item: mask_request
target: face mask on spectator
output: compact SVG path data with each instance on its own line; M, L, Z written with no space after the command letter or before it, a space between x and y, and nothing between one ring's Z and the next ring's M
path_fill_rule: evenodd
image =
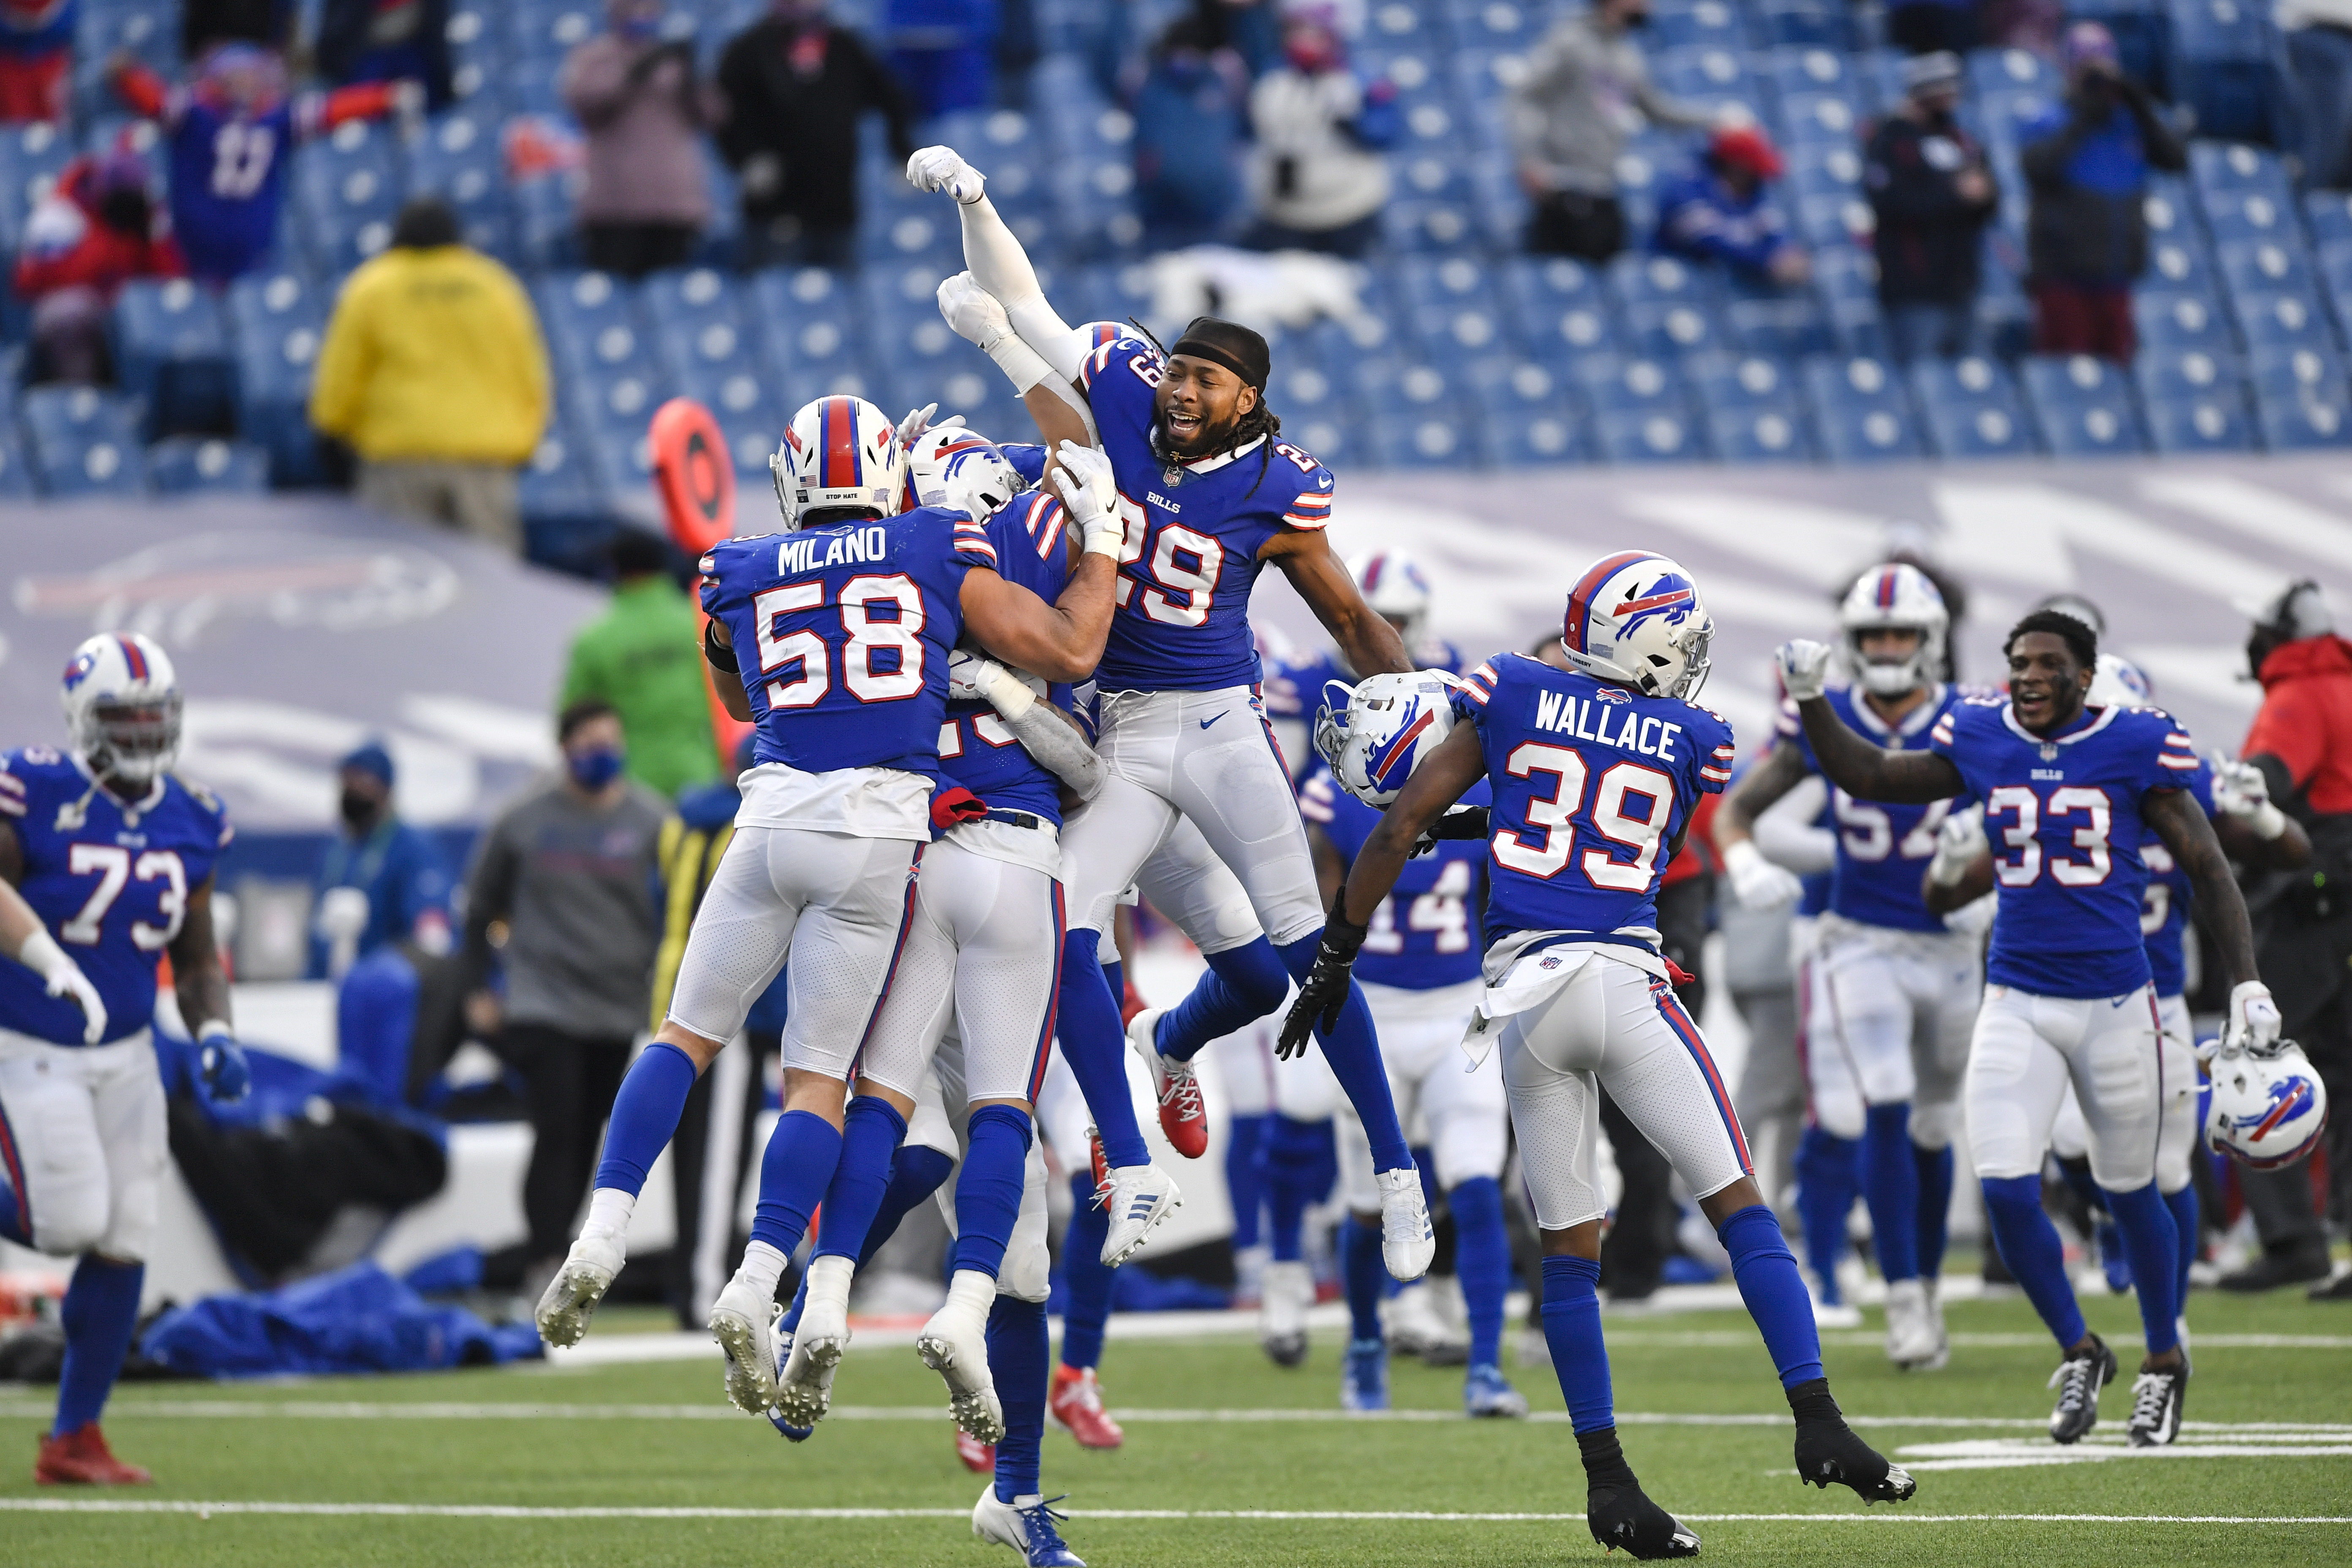
M600 791L620 776L625 764L625 752L618 747L593 747L566 752L568 773L573 783L585 791L592 793Z
M107 227L118 233L136 237L146 237L152 229L152 209L145 192L134 186L109 189L100 196L98 216Z
M372 796L360 791L347 789L341 794L339 804L340 815L344 822L356 831L364 831L373 826L378 815L378 802Z

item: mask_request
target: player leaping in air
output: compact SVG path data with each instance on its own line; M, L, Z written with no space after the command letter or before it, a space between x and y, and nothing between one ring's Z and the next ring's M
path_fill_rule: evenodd
M1352 668L1368 675L1412 668L1396 630L1367 606L1325 536L1335 484L1329 470L1279 436L1279 421L1264 402L1270 352L1258 332L1213 317L1195 321L1167 353L1136 336L1096 345L1091 333L1067 326L1046 300L1026 255L985 196L983 176L950 148L931 147L909 160L909 183L958 201L969 273L941 288L941 307L950 324L990 353L1043 422L1052 414L1030 391L1075 387L1081 398L1047 436L1076 439L1090 418L1112 463L1125 529L1113 625L1097 679L1105 787L1071 822L1064 843L1071 918L1060 1023L1064 1051L1095 1115L1114 1181L1114 1221L1125 1201L1118 1174L1148 1158L1124 1077L1125 1028L1097 958L1118 900L1179 819L1192 823L1246 889L1259 922L1292 976L1308 972L1324 920L1313 863L1286 771L1266 725L1247 612L1251 586L1267 563L1282 571L1334 637ZM1367 1129L1381 1200L1383 1258L1398 1279L1420 1278L1434 1252L1427 1212L1361 993L1349 993L1319 1034L1324 1053ZM1210 1041L1268 1010L1229 991L1160 1019L1151 1065L1161 1081L1191 1074L1191 1058Z
M1790 642L1778 654L1783 680L1822 773L1853 797L1913 805L1963 796L1982 802L2000 896L1987 963L1989 991L1975 1027L1965 1093L1969 1145L1997 1247L2062 1349L2052 1436L2072 1444L2095 1425L2098 1390L2116 1373L2116 1356L2084 1325L2041 1199L2040 1169L2061 1100L2070 1079L2088 1127L2092 1173L2107 1194L2131 1263L2147 1351L2136 1381L2129 1439L2136 1446L2167 1445L2178 1434L2189 1365L2176 1330L2179 1234L2158 1182L2167 1089L2162 1019L2141 930L2145 837L2151 830L2191 882L2231 986L2224 1049L2262 1052L2278 1040L2280 1015L2257 973L2247 910L2208 816L2188 787L2200 768L2187 734L2158 709L2086 705L2097 662L2095 634L2076 616L2042 609L2016 623L2005 644L2011 688L2005 697L1969 698L1938 719L1921 752L1886 751L1848 727L1824 695L1832 650L1816 642Z
M1624 551L1588 567L1568 596L1562 646L1574 673L1507 652L1473 669L1452 698L1453 731L1422 759L1355 855L1319 952L1282 1033L1292 1042L1344 1002L1355 957L1423 833L1482 780L1492 787L1483 996L1465 1044L1476 1059L1499 1043L1503 1082L1542 1237L1544 1329L1589 1477L1588 1523L1596 1541L1643 1559L1696 1555L1698 1539L1643 1493L1618 1441L1597 1289L1604 1200L1597 1167L1598 1098L1602 1088L1676 1168L1728 1251L1738 1289L1771 1353L1795 1418L1798 1474L1814 1485L1847 1484L1867 1501L1905 1500L1916 1487L1848 1428L1829 1392L1810 1300L1797 1266L1759 1188L1727 1089L1696 1026L1675 996L1655 923L1660 872L1680 848L1699 799L1727 784L1735 752L1729 724L1687 699L1705 677L1712 626L1691 577L1670 559ZM1366 682L1351 703L1335 771L1352 786L1350 749L1382 756L1412 749L1404 701L1376 710L1381 683Z

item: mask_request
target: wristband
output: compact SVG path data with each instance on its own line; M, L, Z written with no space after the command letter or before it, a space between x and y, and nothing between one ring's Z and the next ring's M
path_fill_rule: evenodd
M2250 829L2259 837L2266 841L2274 841L2284 833L2287 819L2284 813L2275 803L2267 800L2256 810L2244 818Z
M715 639L716 620L705 622L702 641L703 652L708 663L715 668L740 676L740 661L732 647L718 644Z
M1328 917L1319 944L1342 963L1352 963L1367 939L1369 927L1349 922L1340 910L1344 906L1344 889L1340 900Z
M202 1024L195 1032L195 1038L200 1045L210 1045L216 1038L226 1044L236 1044L235 1035L232 1026L226 1022L216 1019Z

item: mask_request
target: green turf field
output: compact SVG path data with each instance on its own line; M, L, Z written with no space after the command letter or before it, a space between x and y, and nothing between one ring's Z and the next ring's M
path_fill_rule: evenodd
M723 1405L716 1361L245 1385L143 1384L120 1393L106 1419L115 1450L157 1473L155 1488L100 1494L34 1488L28 1473L47 1391L0 1388L0 1536L6 1562L44 1564L516 1563L1010 1565L1012 1552L973 1541L965 1517L982 1483L956 1463L938 1383L905 1348L854 1352L836 1383L836 1415L800 1447ZM2251 1302L2202 1291L2191 1305L2200 1341L2181 1452L2052 1465L2042 1421L2054 1352L2021 1300L1955 1304L1953 1365L1938 1374L1896 1374L1864 1331L1829 1336L1832 1386L1866 1436L1919 1471L1918 1498L1897 1510L1801 1488L1793 1476L1784 1405L1753 1328L1737 1312L1611 1316L1624 1446L1652 1495L1696 1528L1707 1560L1760 1563L2152 1565L2210 1563L2238 1568L2352 1563L2352 1313L2285 1292ZM1540 1417L1528 1424L1470 1423L1458 1418L1459 1371L1396 1368L1397 1418L1339 1417L1336 1339L1323 1336L1303 1370L1273 1368L1245 1336L1179 1342L1113 1341L1103 1372L1129 1436L1123 1451L1092 1454L1049 1432L1046 1491L1069 1493L1066 1536L1089 1563L1502 1564L1599 1560L1581 1521L1582 1475L1549 1369L1512 1369ZM2129 1300L2089 1303L2093 1324L2120 1346L2137 1333ZM2133 1357L2105 1399L2100 1438L2121 1439ZM195 1510L195 1504L309 1504L289 1511ZM863 1517L793 1517L800 1510L874 1510Z

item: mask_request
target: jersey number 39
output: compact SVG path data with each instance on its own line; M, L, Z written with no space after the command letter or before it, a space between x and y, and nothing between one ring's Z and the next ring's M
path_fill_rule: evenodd
M1632 861L1615 859L1607 848L1588 848L1580 858L1580 872L1595 886L1614 891L1645 892L1651 885L1661 837L1671 817L1675 786L1670 775L1642 764L1622 761L1601 773L1587 819L1601 838L1635 852ZM1498 866L1547 879L1568 867L1573 848L1574 819L1584 805L1590 770L1584 757L1575 750L1540 742L1522 742L1508 754L1505 769L1514 779L1549 773L1558 783L1550 795L1531 794L1526 806L1528 825L1542 831L1541 842L1531 844L1518 833L1508 829L1495 833L1491 847ZM1645 815L1632 815L1635 802L1646 807Z

